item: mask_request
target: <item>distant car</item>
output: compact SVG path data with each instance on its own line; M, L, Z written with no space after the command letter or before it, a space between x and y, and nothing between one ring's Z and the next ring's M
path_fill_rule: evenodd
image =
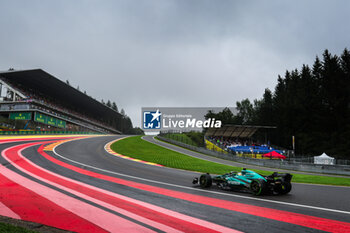
M212 183L216 184L218 188L225 190L241 190L248 191L255 195L272 194L286 194L290 192L292 188L291 181L292 175L288 173L283 173L283 174L275 172L272 175L266 176L261 175L253 171L244 169L240 172L231 172L223 175L215 176L211 176L209 173L203 174L198 178L194 178L193 184L199 184L203 188L207 188L211 187Z

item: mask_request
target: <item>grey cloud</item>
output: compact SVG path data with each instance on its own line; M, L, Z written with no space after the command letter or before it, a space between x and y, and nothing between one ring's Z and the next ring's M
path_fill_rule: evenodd
M346 24L350 7L348 1L250 1L201 1L197 0L131 1L0 1L2 16L0 20L1 33L0 42L0 69L4 70L13 67L19 69L41 68L64 80L69 79L72 84L79 87L98 99L117 101L119 108L123 107L136 125L139 125L141 106L234 106L236 101L246 98L254 99L262 96L265 87L274 88L278 74L284 74L285 70L301 67L303 63L311 64L317 54L320 55L326 47L333 53L340 53L345 47L349 47L350 29Z

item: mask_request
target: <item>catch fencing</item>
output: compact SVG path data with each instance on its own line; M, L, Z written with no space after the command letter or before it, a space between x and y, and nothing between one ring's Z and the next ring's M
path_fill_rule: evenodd
M299 171L320 173L327 174L346 175L350 175L350 165L331 165L315 164L308 157L308 162L306 162L305 158L292 158L288 160L264 159L258 159L245 157L241 157L231 153L223 153L206 149L206 148L189 145L185 143L171 139L160 136L156 136L161 140L179 146L201 153L205 154L219 158L252 165L275 168L282 169Z

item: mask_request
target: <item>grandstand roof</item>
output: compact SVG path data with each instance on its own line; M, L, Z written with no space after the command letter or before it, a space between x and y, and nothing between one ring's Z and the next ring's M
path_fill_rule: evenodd
M52 98L62 103L66 103L67 105L76 107L82 114L87 113L91 116L97 119L103 118L107 115L120 115L119 113L108 107L96 100L88 96L75 88L68 85L67 84L41 69L35 69L31 70L13 71L0 72L0 77L3 77L15 82L16 84L20 84L28 88L43 94Z
M216 136L220 137L237 138L248 138L252 137L257 130L262 129L273 129L277 127L271 126L260 126L240 125L225 125L220 128L209 128L206 132L205 136Z

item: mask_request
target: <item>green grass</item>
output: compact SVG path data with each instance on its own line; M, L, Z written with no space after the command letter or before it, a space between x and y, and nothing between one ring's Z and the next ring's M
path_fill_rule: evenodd
M231 166L218 164L203 160L198 159L176 152L156 145L148 142L141 139L141 136L136 136L134 137L130 137L116 142L111 145L111 149L118 153L138 159L163 165L169 167L187 170L202 172L208 172L212 173L217 174L228 172L233 170L237 171L240 169Z
M36 231L32 231L21 227L11 225L6 223L1 223L0 221L0 232L13 233L36 233Z
M168 134L162 135L163 137L175 140L186 144L191 145L198 146L198 144L191 139L188 135L184 134L176 133L171 133L173 134Z
M121 154L146 161L163 165L168 167L199 172L217 174L222 174L231 171L240 171L243 167L237 167L220 164L199 159L176 152L148 142L141 139L141 136L136 136L123 139L112 144L111 149ZM312 175L294 174L291 172L293 175L293 182L318 184L350 186L350 178L334 177ZM268 175L272 173L273 169L270 171L257 170L253 169L255 171L264 175Z

